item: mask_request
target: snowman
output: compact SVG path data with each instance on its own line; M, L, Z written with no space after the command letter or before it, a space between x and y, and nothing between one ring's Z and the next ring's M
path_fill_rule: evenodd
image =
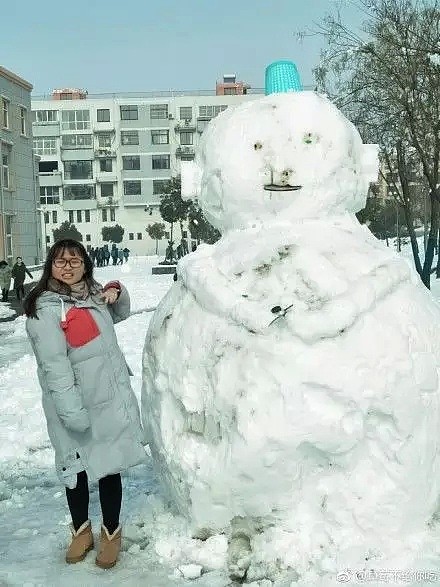
M204 134L196 160L182 171L183 188L187 197L196 197L209 221L223 234L215 245L201 245L177 264L178 279L157 308L149 327L143 357L143 419L154 461L166 491L179 511L190 519L196 538L224 532L229 538L228 570L233 578L249 581L291 572L314 585L318 576L337 574L343 567L410 568L426 542L437 503L440 481L439 308L404 259L382 244L353 215L364 207L369 183L377 178L377 148L363 143L356 129L326 97L307 91L269 94L224 112L211 122Z

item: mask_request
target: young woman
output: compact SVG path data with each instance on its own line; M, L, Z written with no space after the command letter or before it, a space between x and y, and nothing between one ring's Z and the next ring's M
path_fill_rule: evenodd
M110 568L117 562L121 543L121 527L119 523L122 495L120 472L145 460L146 456L137 401L130 385L129 370L118 344L113 324L128 317L130 309L129 293L119 282L110 282L103 288L93 279L93 265L81 243L66 238L55 243L49 251L41 278L25 299L26 329L38 364L38 375L43 394L42 399L50 439L55 451L55 460L58 476L66 488L67 500L72 519L72 540L66 555L66 562L73 563L80 562L93 547L93 537L88 512L89 499L88 482L98 481L102 515L101 540L95 564L103 568Z

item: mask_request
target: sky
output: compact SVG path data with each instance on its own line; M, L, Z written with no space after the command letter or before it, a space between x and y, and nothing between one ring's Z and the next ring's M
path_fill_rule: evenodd
M264 69L270 63L279 59L290 59L296 62L306 85L313 83L312 68L317 64L324 41L313 36L301 42L296 39L296 32L312 28L335 6L334 0L157 0L76 0L69 2L54 0L24 0L24 2L4 2L2 12L1 37L0 64L34 84L34 95L49 94L54 88L75 87L86 89L89 93L167 90L207 90L215 88L215 82L225 73L236 73L238 79L260 88L264 86ZM344 7L348 23L354 27L359 25L361 16L357 9ZM348 0L339 0L345 6Z

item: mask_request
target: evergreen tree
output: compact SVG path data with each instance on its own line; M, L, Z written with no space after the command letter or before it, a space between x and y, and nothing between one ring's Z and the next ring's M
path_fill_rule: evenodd
M55 242L62 239L72 239L77 241L82 242L83 238L81 233L77 229L73 223L72 225L69 221L65 221L57 228L52 231Z

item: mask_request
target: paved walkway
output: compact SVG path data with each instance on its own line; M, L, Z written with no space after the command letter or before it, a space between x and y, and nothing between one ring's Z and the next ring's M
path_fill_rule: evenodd
M0 323L12 321L13 320L23 313L22 303L16 297L15 292L13 289L9 291L8 302L11 309L15 311L15 314L11 316L3 318L0 318ZM24 283L25 296L31 288L35 285L35 282Z

